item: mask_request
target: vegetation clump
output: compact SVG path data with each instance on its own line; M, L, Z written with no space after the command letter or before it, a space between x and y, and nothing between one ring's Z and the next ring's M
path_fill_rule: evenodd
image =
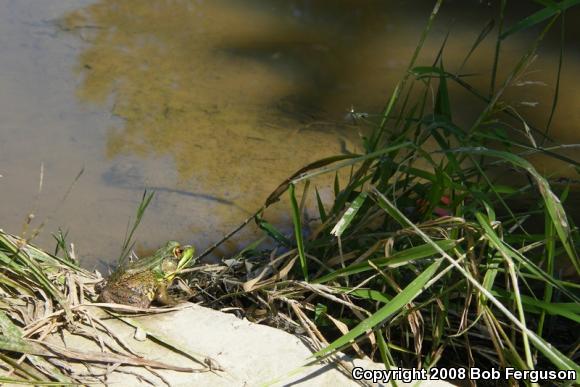
M543 131L530 125L504 97L507 89L522 78L533 61L540 41L573 2L548 6L508 29L502 29L506 2L501 4L490 91L478 91L464 75L448 72L443 65L445 42L430 66L418 65L418 57L441 2L437 2L405 75L392 94L383 112L374 121L371 114L351 112L354 120L371 128L369 136L363 138L364 153L340 155L314 162L293 175L273 192L254 219L267 238L279 246L275 249L263 250L260 239L229 261L229 266L207 274L204 279L205 304L216 307L239 307L241 315L308 335L317 349L316 358L322 358L338 350L384 362L387 367L513 367L524 370L555 369L580 371L578 361L579 286L578 229L564 207L572 186L568 183L555 185L537 171L526 158L533 153L555 158L578 170L579 163L558 153L560 145L540 146L551 141ZM501 43L514 33L541 25L546 22L531 47L501 80L498 70ZM482 110L471 125L461 125L453 120L451 84L481 100ZM294 228L293 239L265 220L264 209L288 194ZM318 175L334 174L334 202L325 204L318 190L310 190ZM463 61L464 65L493 29L486 26ZM308 199L315 203L317 222L305 222Z

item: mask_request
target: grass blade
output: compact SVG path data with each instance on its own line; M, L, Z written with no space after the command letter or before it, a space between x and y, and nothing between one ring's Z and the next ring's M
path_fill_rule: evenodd
M492 19L490 19L483 28L480 32L466 56L463 61L460 67L459 72L460 73L462 68L463 68L475 50L476 50L480 43L484 41L487 36L493 29L495 25L495 21Z
M435 274L441 263L442 259L438 259L427 268L384 306L375 313L360 323L346 334L342 336L323 349L315 353L313 356L320 357L325 355L342 347L366 332L371 330L380 324L385 320L402 309L406 305L411 302L425 290L424 286Z
M302 226L301 221L300 210L296 199L295 192L295 184L290 184L289 188L290 200L292 208L292 218L294 226L294 232L296 240L297 246L298 251L300 259L300 263L305 281L309 282L308 281L308 268L304 246L302 231Z
M326 211L325 210L324 205L320 196L319 192L317 188L315 188L315 192L316 196L317 204L318 209L321 223L324 223L327 219Z
M266 234L279 243L283 246L289 248L293 247L293 243L285 236L275 227L271 224L265 220L258 214L255 217L255 221L259 228L263 230Z
M350 206L345 212L341 218L336 224L334 228L331 230L331 234L339 238L341 237L343 233L348 227L364 203L367 196L367 192L363 191L353 201Z
M462 148L453 150L453 152L463 152L471 154L479 154L502 159L517 167L524 169L533 177L542 196L549 215L556 230L558 236L567 253L568 257L578 273L580 274L580 265L573 241L568 220L564 209L559 199L551 190L548 181L526 160L514 154L502 151L493 150L481 147L475 148Z
M132 227L126 236L122 246L121 254L118 260L119 266L123 265L133 246L132 240L133 236L141 221L144 215L145 211L149 205L154 196L154 192L149 193L145 190L138 208L135 221Z
M573 6L580 4L580 0L565 0L557 3L557 7L546 7L543 9L534 13L523 19L507 30L500 35L500 39L503 40L509 36L520 31L525 29L529 29L534 26L552 17Z
M369 259L375 266L381 268L385 267L392 268L398 267L406 264L410 262L417 261L437 255L437 250L429 244L425 244L394 253L388 257ZM366 271L374 270L374 267L363 261L362 263L354 264L342 269L335 270L331 273L315 280L314 283L324 283L340 277L356 274ZM457 245L454 240L443 240L434 243L444 251L448 251Z

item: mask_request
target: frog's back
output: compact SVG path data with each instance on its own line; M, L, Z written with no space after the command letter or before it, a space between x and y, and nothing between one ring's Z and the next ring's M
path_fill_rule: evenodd
M154 274L150 271L141 271L134 273L127 271L117 271L111 276L102 290L99 296L99 301L104 302L117 303L135 306L144 308L149 307L154 297L157 285Z

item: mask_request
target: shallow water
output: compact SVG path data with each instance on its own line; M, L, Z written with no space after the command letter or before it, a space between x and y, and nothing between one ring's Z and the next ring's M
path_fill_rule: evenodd
M379 111L406 67L431 8L432 2L368 1L215 1L158 0L152 1L13 0L0 2L0 164L1 226L12 233L22 233L27 214L36 214L27 232L46 221L36 242L47 248L54 246L50 235L60 227L67 230L84 265L91 268L114 259L145 188L158 192L137 234L138 247L149 250L173 238L204 248L246 219L281 181L305 164L325 156L357 149L359 129L343 119L351 106L366 113ZM448 69L455 70L494 10L481 2L454 2L444 7L418 63L429 65L449 28L452 36L444 53ZM539 126L543 126L550 108L559 49L557 38L550 35L520 86L508 91L508 99ZM578 83L579 54L569 48L566 53L560 102L551 133L563 142L580 142L577 128L580 123L579 92L571 86ZM465 66L465 72L486 74L491 68L492 41L482 46ZM514 63L530 42L530 36L520 34L505 42L503 69ZM466 98L455 118L467 124L481 106ZM537 163L545 172L575 177L573 171L544 161ZM281 208L268 214L279 225L288 221ZM82 168L84 172L65 199L61 200ZM485 88L484 75L474 78L475 85ZM243 246L243 238L228 248ZM569 34L579 32L573 22ZM37 194L42 173L42 192ZM525 16L532 10L518 10ZM514 10L510 23L518 18Z

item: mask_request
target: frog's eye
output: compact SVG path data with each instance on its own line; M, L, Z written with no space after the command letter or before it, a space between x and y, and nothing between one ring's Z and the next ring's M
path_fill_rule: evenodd
M178 258L182 258L181 257L183 253L183 249L180 247L176 247L173 249L173 253L174 257Z

